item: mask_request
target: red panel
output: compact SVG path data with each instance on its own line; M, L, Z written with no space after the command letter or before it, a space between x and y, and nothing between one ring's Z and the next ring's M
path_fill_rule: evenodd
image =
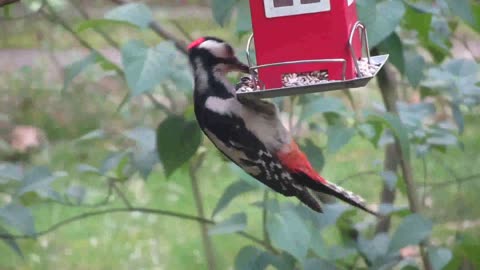
M263 0L250 0L255 46L258 65L288 61L314 59L343 58L347 60L347 80L355 77L352 60L348 46L348 41L350 30L357 19L355 3L348 7L345 0L331 0L331 10L323 12L272 18L266 18ZM315 63L309 64L289 65L259 69L259 77L265 84L267 89L281 87L281 75L286 73L322 70L328 70L330 80L342 80L342 65L338 63L332 64ZM360 56L360 40L357 35L354 41L357 56Z

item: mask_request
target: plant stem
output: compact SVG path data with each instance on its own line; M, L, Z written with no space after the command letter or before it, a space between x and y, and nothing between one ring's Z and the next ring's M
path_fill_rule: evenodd
M191 162L189 171L194 199L197 210L197 213L200 218L204 218L205 214L202 197L198 181L197 173L203 162L205 158L205 153L201 153L195 160ZM207 261L208 269L213 270L217 269L214 251L210 236L208 235L208 231L207 224L203 223L200 223L200 226L204 249L205 254Z

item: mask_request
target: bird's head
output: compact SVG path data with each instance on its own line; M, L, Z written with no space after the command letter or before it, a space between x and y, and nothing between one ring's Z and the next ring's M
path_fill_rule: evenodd
M225 74L231 71L237 71L245 73L249 73L249 67L245 64L238 60L231 45L220 39L212 37L203 37L193 41L188 47L189 57L193 66L198 68L198 65L202 65L202 68L206 70L211 70L215 72L219 72Z

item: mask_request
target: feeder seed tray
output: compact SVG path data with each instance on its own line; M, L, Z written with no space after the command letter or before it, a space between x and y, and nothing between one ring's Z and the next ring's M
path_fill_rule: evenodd
M240 98L270 98L284 96L290 96L295 95L329 91L341 89L362 87L366 86L369 81L376 76L378 72L386 62L388 58L388 55L370 56L370 65L365 57L358 61L361 74L358 78L347 80L323 81L312 83L307 82L303 85L293 86L286 86L278 88L263 90L257 85L256 90L253 81L250 77L243 77L245 84L237 84L237 96Z

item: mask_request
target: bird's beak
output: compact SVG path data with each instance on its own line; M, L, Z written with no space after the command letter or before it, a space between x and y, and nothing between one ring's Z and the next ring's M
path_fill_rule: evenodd
M230 65L232 70L238 71L244 73L250 73L250 69L249 66L240 61L237 57L233 57L235 58L231 59Z

